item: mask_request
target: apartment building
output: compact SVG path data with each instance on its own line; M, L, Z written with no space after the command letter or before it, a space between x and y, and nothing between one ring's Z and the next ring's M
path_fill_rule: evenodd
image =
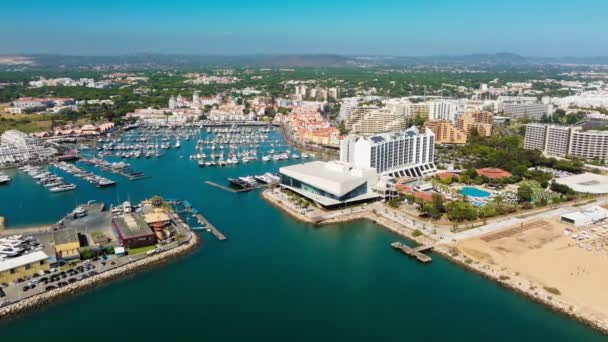
M494 117L492 113L488 112L467 112L462 115L456 122L456 127L468 135L472 129L476 129L479 134L487 137L491 135L494 121Z
M560 157L571 157L585 159L608 159L608 131L602 131L584 130L579 126L568 126L533 124L527 124L524 146L527 149L535 149L543 151L546 155Z
M358 106L352 110L348 118L345 122L345 127L351 131L352 133L365 135L388 132L399 131L404 130L406 127L405 117L389 109L375 106Z
M537 103L515 103L505 102L500 106L504 115L509 117L513 119L526 119L534 121L540 121L544 115L550 116L553 111L553 105L549 104Z
M440 145L447 144L465 144L467 141L467 133L464 131L454 126L450 121L446 120L432 120L425 123L425 127L431 130L435 135L435 139L436 143Z
M428 102L429 110L429 120L447 120L453 122L455 121L459 106L457 102L445 100L438 100L434 101Z

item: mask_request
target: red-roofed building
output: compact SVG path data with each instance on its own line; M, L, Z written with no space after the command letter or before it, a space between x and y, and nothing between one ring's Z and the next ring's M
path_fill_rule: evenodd
M435 192L414 191L412 187L407 185L401 184L396 184L395 187L397 191L406 194L411 194L415 196L413 197L419 198L425 201L432 201ZM441 197L444 198L444 196L440 194Z
M512 174L511 173L506 171L499 168L482 168L476 170L477 174L481 176L485 176L491 179L497 179L508 178L512 176Z
M455 179L459 177L459 175L455 173L451 172L439 172L441 173L437 173L435 176L440 179L443 180L450 178Z

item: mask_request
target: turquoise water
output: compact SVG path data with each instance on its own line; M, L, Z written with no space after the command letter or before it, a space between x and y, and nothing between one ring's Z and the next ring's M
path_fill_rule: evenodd
M1 338L8 341L65 341L66 336L73 340L100 341L117 338L155 341L161 339L223 341L265 340L296 341L389 340L504 341L541 339L555 341L600 341L602 337L590 329L556 314L477 275L467 272L436 255L431 265L422 265L391 249L389 243L401 239L372 223L362 222L319 228L297 222L262 200L258 191L241 194L233 194L204 184L205 179L223 183L227 177L273 171L288 163L255 163L237 168L199 168L185 156L194 143L183 142L182 151L170 151L162 160L133 160L134 167L145 172L152 178L134 182L120 181L115 189L99 189L76 179L79 189L74 193L50 194L23 175L16 174L13 184L0 188L0 215L8 216L10 224L20 225L48 223L56 220L78 203L92 199L115 202L130 198L133 202L160 192L167 197L187 199L229 237L227 241L219 242L205 231L202 246L192 254L169 264L107 284L10 321L0 323Z
M474 187L463 187L460 192L461 194L465 196L478 197L489 197L490 193L484 190Z

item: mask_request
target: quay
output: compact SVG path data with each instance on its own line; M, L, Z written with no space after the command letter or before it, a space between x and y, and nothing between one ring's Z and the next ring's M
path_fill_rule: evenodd
M415 258L419 261L423 263L428 263L432 261L432 258L422 253L431 249L434 247L431 245L424 245L414 248L408 246L400 242L392 242L391 246L407 255Z
M211 230L212 233L218 240L223 241L227 239L225 235L223 234L212 224L202 215L199 213L197 213L193 215L198 221L202 226L206 227Z

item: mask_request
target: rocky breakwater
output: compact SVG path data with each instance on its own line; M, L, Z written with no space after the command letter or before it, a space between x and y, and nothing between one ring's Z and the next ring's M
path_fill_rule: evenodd
M187 254L200 244L200 238L194 233L190 233L190 238L184 243L176 247L167 250L124 265L107 271L69 285L39 294L9 305L0 309L0 319L4 319L48 304L59 299L76 294L104 283L141 270L165 263L170 260Z
M484 277L495 281L501 285L529 298L529 299L544 305L557 312L563 314L605 334L608 335L608 322L595 314L566 301L560 299L558 294L552 293L541 284L532 281L521 276L519 273L511 271L499 265L492 265L477 261L474 261L461 253L453 246L449 244L441 244L435 246L434 251L449 260L461 266L470 271L478 273Z

